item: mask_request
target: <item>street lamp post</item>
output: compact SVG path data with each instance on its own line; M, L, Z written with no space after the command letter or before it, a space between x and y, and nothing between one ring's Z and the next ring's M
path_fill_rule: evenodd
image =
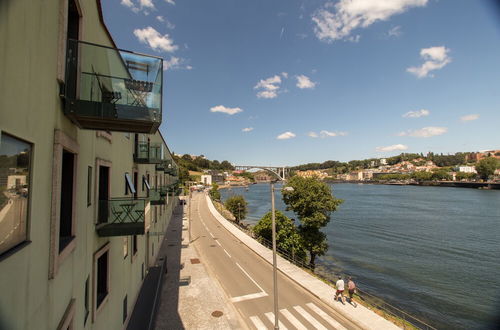
M272 235L273 257L273 277L274 299L274 310L275 320L274 329L279 329L278 303L278 298L277 275L277 270L276 247L276 235L275 212L275 205L274 186L274 182L271 182L271 193L272 215Z
M238 223L239 223L241 218L240 203L238 203L238 216L239 214L238 219Z

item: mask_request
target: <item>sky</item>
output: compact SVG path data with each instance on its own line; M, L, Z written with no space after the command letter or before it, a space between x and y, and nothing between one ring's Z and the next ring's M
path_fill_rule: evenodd
M171 151L181 154L205 155L208 159L227 160L236 165L257 165L288 166L330 160L344 161L397 155L402 152L443 153L500 149L500 12L494 1L480 0L342 0L336 1L298 0L103 0L102 4L105 21L118 48L164 57L163 122L160 129Z

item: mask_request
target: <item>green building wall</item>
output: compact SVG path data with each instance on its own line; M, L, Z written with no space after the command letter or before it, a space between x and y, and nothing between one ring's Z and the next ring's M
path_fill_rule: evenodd
M0 5L0 131L31 143L33 147L29 189L28 242L16 250L0 256L0 329L58 329L68 311L74 311L72 321L73 329L121 329L127 325L122 319L123 298L127 296L129 318L143 281L142 264L145 271L156 260L163 237L178 199L170 195L168 206L150 206L146 216L151 235L138 235L138 255L132 256L132 236L100 237L96 234L96 185L97 161L103 160L111 163L110 189L111 197L125 197L125 174L137 171L139 180L137 187L139 197L146 197L147 191L142 189L141 178L149 173L152 182L155 175L160 175L167 184L177 178L155 171L155 164L134 164L134 134L114 132L110 134L92 130L81 130L64 115L58 80L61 52L60 34L63 26L64 0L35 1L31 0L1 0ZM75 202L75 247L58 266L55 275L51 275L51 248L54 239L53 228L53 189L56 179L53 174L55 163L54 147L56 132L61 132L78 144ZM99 14L100 4L97 0L78 0L81 11L81 40L114 47ZM96 316L92 309L94 280L94 253L109 243L109 260L110 282L108 299ZM90 278L90 314L85 322L84 299L86 278ZM165 141L159 132L148 136L152 142L163 143L166 158L172 158ZM92 166L92 205L87 205L88 166ZM124 257L124 237L128 240L128 256ZM155 207L160 215L157 222L151 219Z

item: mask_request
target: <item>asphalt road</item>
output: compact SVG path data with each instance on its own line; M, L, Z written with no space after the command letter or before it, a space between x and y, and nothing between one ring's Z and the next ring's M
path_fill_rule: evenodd
M193 193L191 201L191 240L199 252L203 262L216 277L245 323L251 329L274 329L273 287L272 266L242 243L224 228L212 215L209 210L203 193ZM279 272L278 276L279 308L280 329L360 329L316 298L311 294Z
M0 253L10 248L25 239L26 227L25 223L27 199L24 197L13 196L9 201L10 204L5 206L5 209L0 210Z

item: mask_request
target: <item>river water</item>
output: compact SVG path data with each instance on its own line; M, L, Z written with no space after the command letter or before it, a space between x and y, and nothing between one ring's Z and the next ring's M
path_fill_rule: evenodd
M332 186L335 197L345 200L333 215L330 223L322 230L327 234L329 246L328 252L317 260L317 271L325 273L342 273L352 275L360 288L372 293L441 329L492 329L495 320L500 316L500 191L459 188L351 184L336 184ZM255 224L270 208L270 186L266 184L256 184L247 188L235 188L220 190L224 201L229 195L242 194L249 203L249 213L245 222ZM276 209L285 210L277 184ZM286 212L289 217L296 218L291 212Z

